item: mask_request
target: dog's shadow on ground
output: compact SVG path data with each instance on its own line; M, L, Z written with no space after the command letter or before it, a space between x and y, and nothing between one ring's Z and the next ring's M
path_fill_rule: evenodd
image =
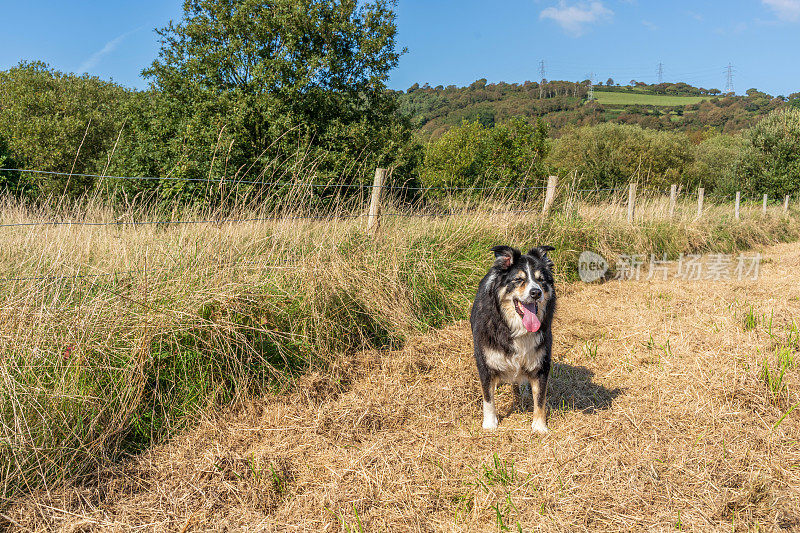
M554 363L551 368L551 372L548 387L548 403L551 410L568 411L581 411L587 414L600 410L608 409L616 397L623 393L623 389L617 388L610 389L602 385L593 382L594 372L585 367L560 363Z
M585 367L560 363L553 363L548 384L547 402L550 411L580 411L589 414L609 408L616 397L623 393L623 389L618 388L610 389L604 386L593 382L594 372ZM511 410L531 411L532 405L522 405L515 386L515 407Z

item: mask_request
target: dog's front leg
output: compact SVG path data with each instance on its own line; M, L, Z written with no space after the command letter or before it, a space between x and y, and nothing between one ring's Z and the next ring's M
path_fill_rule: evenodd
M494 399L496 390L497 380L495 377L487 376L482 379L483 399L483 429L492 430L496 429L498 426L498 420L495 409Z
M549 432L546 423L546 395L548 375L548 371L540 370L537 374L530 377L530 382L533 399L533 417L532 428L534 432L543 434Z

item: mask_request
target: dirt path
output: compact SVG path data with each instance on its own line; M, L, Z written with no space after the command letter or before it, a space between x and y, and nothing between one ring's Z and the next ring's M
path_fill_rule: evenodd
M365 353L341 364L332 375L308 375L297 393L252 404L247 410L221 415L114 472L103 475L101 484L38 495L14 508L8 518L23 529L186 531L227 530L276 531L481 531L682 529L708 531L800 529L800 407L777 424L789 408L800 400L800 356L796 337L789 338L792 321L800 322L800 243L766 248L759 281L635 281L573 286L562 291L555 331L555 361L549 396L551 434L538 438L530 432L530 414L516 410L509 386L499 393L500 430L490 434L480 429L479 388L473 365L468 324L462 323L412 341L402 352ZM763 360L777 374L776 348L797 362L782 376L789 392L773 395L762 376Z

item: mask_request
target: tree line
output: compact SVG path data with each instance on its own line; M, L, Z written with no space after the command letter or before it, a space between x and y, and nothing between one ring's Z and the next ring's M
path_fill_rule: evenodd
M746 129L773 110L789 106L800 107L800 92L784 96L773 96L755 89L749 89L745 95L720 94L719 90L694 87L682 82L675 83L647 84L633 80L629 86L596 86L596 90L670 96L707 96L711 98L696 104L672 106L625 105L617 104L605 106L596 101L587 101L588 90L591 85L589 80L577 82L553 81L514 83L488 83L485 78L464 87L419 85L415 84L406 91L397 91L401 110L411 117L412 123L424 139L437 138L451 127L459 125L464 121L476 121L486 126L505 121L515 116L546 120L557 137L559 130L577 125L592 125L608 122L635 124L652 129L689 131L711 126L721 132L734 133Z
M626 90L678 96L704 94L712 98L689 106L662 107L626 106L615 114L586 97L591 82L556 81L490 84L483 78L466 87L415 85L404 92L387 89L388 76L398 62L394 2L382 0L365 3L354 0L194 0L185 4L182 20L157 30L161 46L158 58L142 72L150 87L136 91L93 76L62 73L41 62L25 62L0 73L0 166L67 173L59 176L0 170L0 187L32 201L100 194L128 203L140 197L163 203L215 204L225 196L261 201L282 195L275 183L312 182L318 185L308 202L323 202L360 191L351 185L369 184L375 166L391 167L394 185L441 187L513 187L540 183L555 172L592 187L614 187L634 179L652 188L675 182L725 194L741 188L778 194L793 193L800 188L798 164L800 93L778 98L753 89L741 97L679 83L648 85L633 80ZM171 178L136 181L115 180L92 175Z
M421 173L422 183L439 186L461 186L468 184L512 187L516 185L545 186L547 174L557 174L576 187L584 189L623 189L632 181L638 182L642 188L663 191L674 183L686 188L704 187L709 194L730 197L738 190L755 195L766 193L774 197L800 194L800 108L791 107L773 111L749 129L735 134L723 134L710 127L691 132L657 130L629 124L605 123L564 129L557 138L547 136L547 125L540 119L536 126L520 117L492 127L469 121L451 128L440 137L427 143Z

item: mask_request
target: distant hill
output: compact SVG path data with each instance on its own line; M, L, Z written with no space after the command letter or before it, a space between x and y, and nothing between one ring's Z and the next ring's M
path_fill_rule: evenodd
M626 86L594 86L594 100L588 100L589 81L578 82L556 81L489 84L484 78L466 87L415 85L407 90L398 92L401 109L409 115L423 138L436 138L452 126L468 121L476 121L488 126L505 121L514 116L545 119L557 136L561 129L570 125L587 125L610 121L666 130L697 130L710 127L722 132L732 133L747 128L772 110L787 105L800 105L800 93L777 97L752 89L742 96L724 95L717 89L698 88L685 83L667 83L648 85L641 82Z

